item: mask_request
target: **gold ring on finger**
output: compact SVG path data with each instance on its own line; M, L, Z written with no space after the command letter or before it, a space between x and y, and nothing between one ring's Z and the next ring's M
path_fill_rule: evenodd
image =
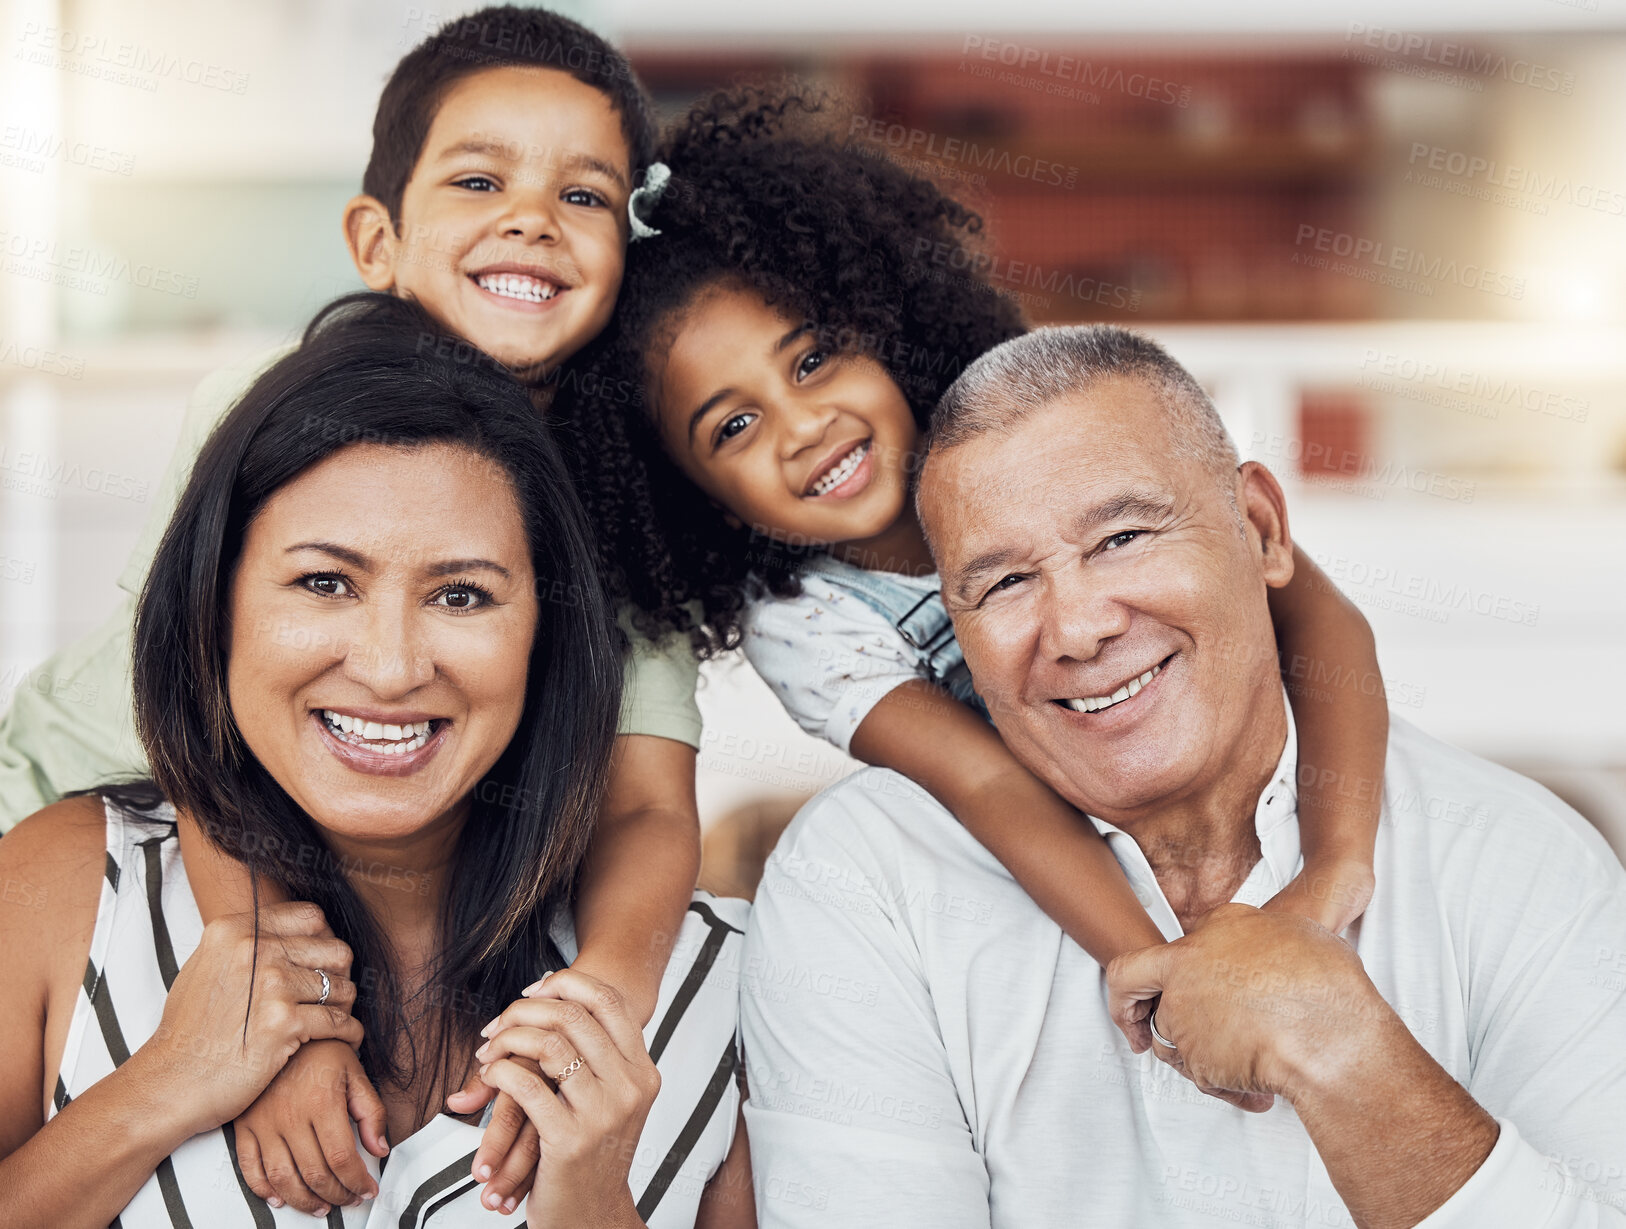
M553 1077L555 1084L561 1084L569 1077L585 1065L583 1057L578 1056L560 1072Z

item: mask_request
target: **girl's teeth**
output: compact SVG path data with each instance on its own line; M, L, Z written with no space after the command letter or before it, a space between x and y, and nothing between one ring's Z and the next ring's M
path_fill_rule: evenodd
M840 485L849 478L866 456L869 449L869 442L858 446L849 453L836 468L832 470L815 484L811 492L815 497L824 494Z

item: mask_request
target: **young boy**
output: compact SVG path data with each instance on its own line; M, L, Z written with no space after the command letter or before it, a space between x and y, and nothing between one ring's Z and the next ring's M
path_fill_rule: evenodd
M655 131L646 96L623 55L590 31L555 14L512 6L486 9L448 24L402 59L380 97L362 192L343 211L344 236L362 281L371 289L415 297L445 328L501 361L532 387L540 411L550 401L559 367L602 330L610 318L622 275L633 177L650 159ZM661 974L698 873L699 833L692 781L701 723L694 699L696 664L685 643L650 644L622 620L633 641L611 789L586 866L576 915L581 967L620 988L643 1022L652 1016ZM0 722L0 831L71 790L147 772L130 721L130 631L135 598L201 444L238 395L285 349L206 377L194 394L153 514L122 577L120 606L102 629L47 661ZM383 1107L348 1045L318 1042L303 1049L235 1126L244 1178L261 1197L317 1215L372 1194L375 1187L352 1146L351 1116L374 1155L385 1155ZM502 1096L473 1167L488 1206L510 1213L527 1191L535 1165L535 1136L516 1107ZM194 817L182 817L185 862L205 919L250 908L247 872L212 846ZM452 1100L456 1112L478 1111L491 1094L475 1080Z

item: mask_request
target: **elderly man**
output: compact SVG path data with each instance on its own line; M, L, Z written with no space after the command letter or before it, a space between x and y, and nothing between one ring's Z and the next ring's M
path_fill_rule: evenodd
M1597 833L1542 788L1393 721L1372 904L1343 939L1292 915L1258 910L1299 868L1294 732L1281 686L1265 592L1292 574L1284 494L1266 469L1238 459L1201 387L1155 345L1119 329L1046 329L1000 346L966 371L941 404L921 478L920 507L962 648L1005 741L1037 774L1092 818L1170 943L1122 958L1104 974L933 799L900 777L868 769L810 802L779 843L758 895L747 939L743 1013L759 1215L764 1225L963 1226L1361 1225L1364 1229L1626 1226L1626 875ZM1154 679L1111 706L1079 705L1156 670Z

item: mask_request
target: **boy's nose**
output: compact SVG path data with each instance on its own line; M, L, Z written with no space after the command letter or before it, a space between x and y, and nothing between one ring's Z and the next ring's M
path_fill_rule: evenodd
M512 238L527 242L538 242L556 240L559 234L557 214L543 197L533 195L528 198L515 198L504 212L498 224L500 234L505 238Z

